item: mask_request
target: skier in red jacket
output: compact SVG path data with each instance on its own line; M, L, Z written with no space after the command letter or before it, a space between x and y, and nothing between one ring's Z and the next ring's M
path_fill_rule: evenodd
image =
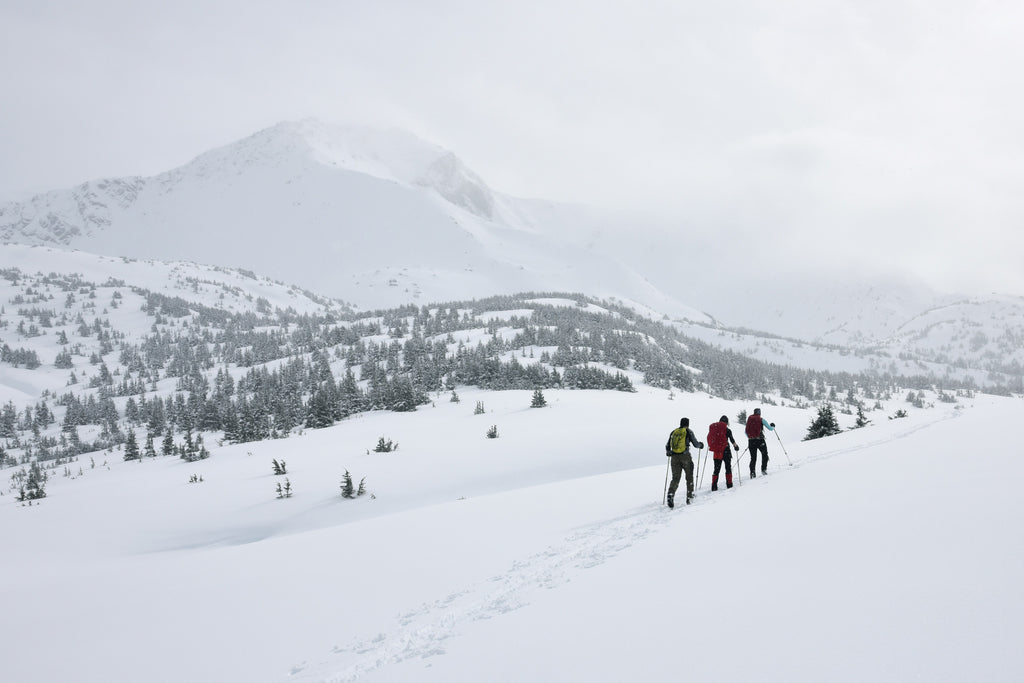
M750 478L756 478L757 455L760 450L762 456L761 473L766 474L769 459L764 434L765 428L774 432L775 423L770 423L761 416L761 408L756 408L747 420L745 428L750 456Z
M707 439L708 449L712 451L714 459L714 470L712 480L712 491L718 490L718 480L723 461L725 466L727 488L733 487L731 462L732 452L729 446L739 452L738 446L728 425L729 421L727 416L723 415L719 421L710 425Z

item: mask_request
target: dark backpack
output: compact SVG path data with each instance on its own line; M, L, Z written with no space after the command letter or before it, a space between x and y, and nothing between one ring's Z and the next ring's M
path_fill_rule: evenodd
M762 419L760 415L752 414L747 418L745 430L748 439L757 439L762 436L763 430Z
M727 431L727 424L723 422L719 421L709 425L708 442L708 449L715 453L723 453L728 446Z

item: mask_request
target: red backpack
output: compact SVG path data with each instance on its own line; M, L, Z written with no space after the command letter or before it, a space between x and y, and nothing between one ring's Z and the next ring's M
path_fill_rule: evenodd
M763 428L761 415L756 414L752 414L747 418L745 432L748 439L757 439L762 436Z
M708 449L714 453L723 453L728 445L727 434L727 424L723 422L719 421L710 425L707 439Z

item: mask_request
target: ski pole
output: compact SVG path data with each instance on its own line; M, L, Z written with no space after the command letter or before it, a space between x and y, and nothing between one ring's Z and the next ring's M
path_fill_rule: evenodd
M703 474L704 463L702 462L704 458L703 448L698 450L697 467L694 478L694 488L695 492L700 490Z
M706 468L706 454L703 454L703 449L700 449L699 454L699 460L702 460L702 463L699 468L699 475L698 489L702 488L702 483L704 471Z
M790 466L792 466L792 463L784 446L777 430L775 431L777 438Z
M698 483L700 474L701 460L701 449L699 449L697 457L694 460L694 470L693 477L694 487L694 491L696 491L698 487Z
M669 457L666 468L665 486L663 496L663 505L667 503L667 492L669 477L669 472L671 463L671 459Z

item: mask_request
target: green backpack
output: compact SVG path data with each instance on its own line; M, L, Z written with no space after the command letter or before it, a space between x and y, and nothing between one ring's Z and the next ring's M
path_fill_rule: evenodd
M670 450L674 453L683 453L687 448L687 435L688 429L684 427L680 427L673 431L670 437Z

